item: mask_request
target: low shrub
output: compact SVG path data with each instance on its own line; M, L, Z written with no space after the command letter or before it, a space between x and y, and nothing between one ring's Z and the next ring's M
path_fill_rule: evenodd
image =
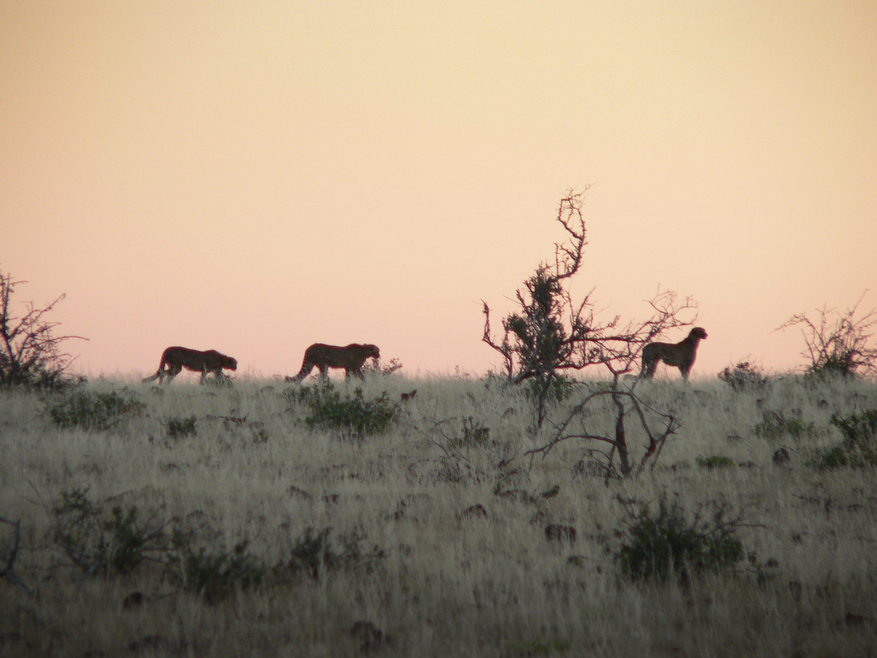
M731 367L727 367L718 375L719 379L728 385L736 392L750 391L757 392L766 390L770 384L770 380L762 371L759 367L747 361L742 361Z
M815 424L805 422L799 418L785 418L781 412L771 412L769 411L764 413L762 422L758 423L753 430L756 435L767 440L778 440L786 436L790 436L794 439L799 440L807 436L812 436L815 432Z
M525 390L527 397L537 402L547 386L545 394L545 401L551 403L557 403L562 402L570 397L575 391L576 382L571 378L559 374L555 374L547 381L536 378L527 379Z
M599 538L621 568L623 575L632 580L665 582L675 577L683 579L708 572L727 571L745 558L742 542L733 536L742 517L728 520L727 515L728 509L722 505L715 506L710 520L701 519L700 509L689 522L684 511L677 503L669 504L665 498L661 498L657 515L652 515L646 506L626 520L624 528L616 530L614 534L623 541L618 550L610 548L608 536Z
M304 420L310 429L316 427L333 430L339 430L344 434L354 438L383 432L389 425L399 411L399 406L389 401L389 394L385 392L375 399L365 401L362 389L357 387L353 395L344 397L329 383L322 386L302 390L302 396L311 409L311 414Z
M171 550L165 563L165 572L170 582L201 597L209 604L215 604L224 600L237 590L250 590L262 585L270 571L247 552L247 542L243 541L235 545L231 552L208 553L203 547L196 552L191 548L191 539L188 534L175 530L171 542Z
M87 429L105 430L112 427L123 417L138 414L145 408L144 404L136 400L125 398L114 391L109 393L97 393L82 391L76 391L64 400L48 407L49 414L54 423L65 430L78 426Z
M840 468L865 468L877 466L877 410L870 410L858 414L854 414L846 418L833 414L829 422L840 430L844 438L839 445L824 451L816 451L807 463L818 470L830 470Z
M695 458L698 466L711 470L719 468L726 468L733 467L736 465L733 459L723 456L717 456L703 457Z
M462 436L453 436L448 441L448 447L453 450L463 448L470 448L488 445L489 441L490 429L478 422L472 416L462 419Z
M114 506L108 515L102 507L90 501L85 490L62 491L61 500L52 510L55 522L54 541L85 575L109 575L133 573L149 555L161 553L164 548L164 534L162 527L153 527L153 522L138 524L136 507L130 507L126 510Z
M362 367L361 371L365 375L381 376L388 377L404 367L399 358L392 358L389 362L384 363L379 359L372 359Z
M302 573L317 581L323 573L344 568L363 568L370 573L376 564L386 556L385 552L376 545L370 552L362 552L359 543L367 537L356 533L338 538L341 545L340 552L334 548L329 538L332 528L327 528L317 533L309 526L303 535L297 539L291 551L291 557L286 567L294 573Z
M187 418L181 418L175 417L170 419L167 426L168 434L173 438L182 438L191 435L197 435L196 420L198 419L194 416Z

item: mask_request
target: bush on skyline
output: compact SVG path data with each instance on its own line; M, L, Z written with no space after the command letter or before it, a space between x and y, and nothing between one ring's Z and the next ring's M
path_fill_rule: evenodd
M598 320L590 293L579 302L574 302L569 287L570 280L580 269L587 240L582 207L587 186L582 192L569 191L559 204L556 220L566 233L566 242L555 243L554 261L540 263L516 293L517 309L502 320L503 332L499 338L493 337L488 303L482 301L485 321L482 340L502 356L504 373L509 383L517 384L527 380L536 416L532 432L537 435L547 418L550 403L562 400L563 386L555 383L567 373L595 366L606 369L612 377L608 392L616 412L614 432L596 434L569 430L575 417L587 415L589 402L597 402L608 391L589 388L583 401L565 419L551 424L557 429L551 442L539 450L545 454L557 443L570 439L606 442L612 445L605 472L614 473L613 461L618 458L621 477L630 477L642 471L647 460L656 460L664 441L674 430L678 421L670 414L661 414L663 427L660 433L651 431L643 406L634 390L639 379L628 387L621 378L634 372L644 347L668 330L692 325L697 317L683 320L686 311L696 311L696 302L687 297L680 303L672 291L660 291L648 302L652 313L646 320L623 323L617 315L606 321ZM629 416L636 418L648 441L638 469L634 468L625 420Z
M65 297L64 293L42 308L36 308L32 302L25 302L25 313L20 318L14 315L12 300L16 286L27 282L15 280L0 270L0 387L21 386L42 389L57 389L69 384L68 369L71 362L70 355L61 351L61 343L72 338L83 339L78 336L55 336L54 331L58 323L49 321L47 316Z
M871 345L873 330L877 323L877 309L873 309L859 318L855 317L864 295L855 304L844 312L825 306L818 310L818 319L812 320L804 313L795 315L777 329L782 330L799 326L807 348L801 353L809 362L805 370L808 376L818 379L837 377L850 378L858 376L877 376L877 349Z

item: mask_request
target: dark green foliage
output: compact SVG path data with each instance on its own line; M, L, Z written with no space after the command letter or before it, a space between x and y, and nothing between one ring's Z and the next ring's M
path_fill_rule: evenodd
M765 412L763 416L762 422L756 425L753 430L756 435L768 440L778 440L788 435L795 439L799 439L814 433L815 429L815 423L807 423L798 418L785 418L781 412Z
M832 415L830 422L840 430L844 437L843 441L838 445L825 451L819 451L808 461L809 465L821 470L829 470L846 467L855 468L877 467L877 410L870 410L859 414L855 414L845 418L836 414Z
M173 438L182 438L191 435L197 435L196 420L198 419L194 416L185 419L176 417L172 418L168 421L168 434Z
M489 428L482 425L471 416L463 419L462 423L463 435L450 438L448 442L448 447L452 449L466 448L470 448L488 445L490 432Z
M112 508L110 515L105 514L101 507L92 503L87 496L87 490L63 491L61 501L53 510L55 521L54 540L71 560L87 575L110 575L131 573L137 569L149 553L156 553L163 550L164 535L161 528L150 528L149 522L142 528L137 521L137 510L133 506L124 511L119 507Z
M167 576L172 583L203 598L209 604L215 604L227 598L237 589L246 590L256 588L264 583L268 570L256 561L254 557L248 553L246 541L236 544L230 552L208 553L203 547L196 552L191 547L190 537L186 534L175 530L172 539L172 549L165 564Z
M547 499L555 497L559 494L560 490L560 485L554 485L554 486L545 491L540 494L541 497Z
M327 572L347 568L363 568L370 573L377 562L385 557L385 552L376 545L371 552L363 553L358 543L365 539L365 535L354 534L338 537L341 544L340 551L333 547L329 537L332 528L327 528L315 534L312 528L308 527L305 532L296 542L291 551L291 558L287 565L288 569L294 573L302 573L315 580Z
M612 552L624 575L632 580L665 582L672 577L688 577L708 572L720 572L731 568L745 558L742 542L733 536L740 519L726 520L727 509L720 505L715 507L710 521L702 520L699 511L690 522L686 518L684 511L676 502L671 505L662 497L657 515L652 516L646 506L627 523L625 529L618 531L624 542L618 551ZM608 549L608 538L602 538Z
M91 393L83 391L76 391L64 400L54 405L49 405L48 410L51 418L60 427L66 429L78 426L87 429L107 430L123 417L138 413L146 406L141 402L123 397L116 392L106 393Z
M235 592L288 582L291 576L304 575L315 580L332 571L358 569L370 574L387 554L376 545L368 552L360 546L367 536L358 532L339 536L335 542L330 541L331 527L318 532L310 528L294 543L288 563L266 565L249 553L247 540L236 544L231 551L211 551L203 547L194 549L196 539L192 533L175 528L169 536L153 517L144 523L138 522L136 507L113 507L108 515L101 505L92 502L82 489L62 493L61 501L51 510L55 520L54 541L78 569L89 576L115 577L133 573L147 560L162 565L167 581L183 590L201 596L209 605L223 601Z
M737 392L750 391L757 392L766 390L770 384L769 378L756 366L747 361L736 363L733 368L727 367L718 375L721 380Z
M731 458L723 456L712 456L708 457L698 457L695 462L700 466L709 470L720 468L726 468L735 466L735 462Z
M556 403L561 402L571 397L575 390L576 382L574 379L556 373L549 379L532 379L528 381L525 390L528 398L537 402L543 397L545 402Z
M309 405L311 412L305 423L311 428L317 427L332 430L339 430L346 435L356 438L381 432L385 430L398 412L400 408L397 404L390 402L388 393L384 392L377 398L370 400L364 400L362 388L357 387L353 396L342 397L330 382L325 385L301 390L309 392L300 394L302 399Z
M858 414L854 414L846 418L842 417L837 414L833 414L829 422L838 428L844 436L844 444L850 446L864 446L872 443L877 435L877 410L869 410Z

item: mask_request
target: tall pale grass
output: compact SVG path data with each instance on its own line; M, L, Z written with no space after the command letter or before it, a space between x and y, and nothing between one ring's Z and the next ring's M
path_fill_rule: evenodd
M805 464L811 452L840 442L829 416L877 409L875 382L841 382L813 387L794 377L775 380L767 391L735 392L718 380L640 384L637 390L651 407L675 414L683 424L664 449L655 469L630 480L606 480L583 473L581 463L602 458L587 451L606 446L574 440L561 443L544 457L525 458L523 453L552 439L551 421L534 434L532 407L525 394L474 378L370 378L363 385L366 398L417 391L385 434L353 439L305 425L306 405L289 400L288 385L275 381L240 380L227 388L180 383L159 387L119 380L94 381L85 391L121 392L146 404L144 411L105 431L56 428L45 410L53 399L20 390L0 393L0 517L21 521L22 543L13 571L33 594L0 579L0 655L42 656L191 655L199 656L300 655L525 656L529 655L682 656L868 655L877 644L877 484L873 470L818 471ZM295 540L309 529L333 528L330 537L358 536L365 551L377 546L387 554L373 571L342 569L240 592L215 606L175 587L148 564L129 576L82 578L53 540L53 505L69 490L86 490L90 501L137 508L141 519L151 515L193 530L203 546L222 552L247 539L249 551L265 564L286 563ZM654 506L663 495L692 511L714 500L744 511L746 523L736 534L761 562L778 561L760 580L754 568L662 585L626 581L597 538L623 527L627 500ZM764 439L754 429L771 412L813 425L804 436ZM585 421L590 432L610 432L614 422L611 407L595 404ZM465 418L490 432L487 443L458 447ZM170 419L196 416L197 435L174 438L167 432ZM548 542L544 529L552 523L576 528L576 542ZM736 466L711 470L698 466L697 458L729 457ZM13 527L1 525L0 557L9 554ZM577 395L554 408L548 420L557 420L581 398ZM631 422L628 439L637 458L645 444ZM774 465L774 453L784 447L792 458L788 464ZM145 595L141 606L122 606L132 591ZM464 512L480 504L487 516ZM372 623L371 636L354 623ZM540 496L557 485L556 497Z

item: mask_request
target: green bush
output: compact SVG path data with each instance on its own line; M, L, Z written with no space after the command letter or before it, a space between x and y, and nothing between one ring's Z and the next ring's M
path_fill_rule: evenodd
M768 440L778 440L788 435L794 439L799 440L806 436L812 436L815 431L815 423L806 423L798 418L785 418L780 412L765 412L763 416L763 420L754 427L754 434Z
M734 467L736 465L733 459L723 456L711 456L706 458L698 457L695 462L700 466L709 470L720 468Z
M135 571L150 553L161 553L164 548L164 536L162 528L151 528L148 521L142 528L137 521L137 510L132 506L125 511L115 506L108 515L87 497L87 490L76 490L62 492L61 501L53 509L55 524L54 541L83 573L90 575L102 574L106 576L131 573Z
M196 420L198 419L194 416L185 419L176 417L172 418L168 421L168 434L173 438L182 438L191 435L197 435Z
M574 379L556 373L548 380L534 378L527 380L527 384L525 390L527 397L534 401L538 401L542 395L543 389L545 392L544 402L558 403L567 399L574 393L576 384Z
M844 436L844 444L850 446L867 446L872 444L877 436L877 410L870 410L844 418L837 414L833 414L829 422L836 426Z
M471 416L463 419L462 424L463 435L451 437L448 442L448 447L452 449L469 448L485 446L489 443L490 428L483 426Z
M749 391L757 392L766 390L769 386L770 382L769 378L764 374L758 366L751 364L747 361L737 363L733 368L728 366L719 374L719 378L736 392Z
M684 511L676 502L671 505L662 497L657 515L651 515L647 506L625 523L626 527L615 532L624 541L619 550L611 552L627 578L633 580L665 582L672 577L687 577L708 572L720 572L731 568L744 559L744 549L741 541L733 536L740 519L726 520L727 509L723 506L716 506L710 521L701 519L699 511L690 522L686 518ZM600 538L608 548L608 538Z
M329 539L331 528L327 528L315 534L312 528L308 527L303 535L299 537L292 549L287 568L294 573L303 573L317 581L322 573L346 568L363 568L370 573L377 562L385 557L385 551L375 546L371 552L363 553L358 543L365 539L365 535L354 534L340 537L341 548L340 552L335 549Z
M115 392L105 393L93 393L82 391L77 391L57 404L49 405L48 410L51 418L60 428L67 429L78 426L87 429L107 430L118 422L122 417L137 414L145 408L144 404L136 400L126 399Z
M362 388L357 387L353 395L342 398L341 394L335 390L330 382L322 386L302 390L301 398L309 405L311 412L305 421L309 428L317 427L325 429L338 430L351 437L359 437L383 432L394 418L400 409L397 404L390 402L387 392L382 393L379 397L371 400L364 400Z
M829 470L848 467L853 468L865 468L877 466L877 410L870 410L844 418L836 414L832 415L830 423L838 428L844 437L840 444L830 449L823 451L816 451L807 464L819 470Z
M236 544L230 552L208 553L203 547L196 552L191 547L190 536L175 529L172 539L172 547L165 564L167 578L174 584L201 597L209 604L214 604L222 601L234 593L236 589L245 590L253 589L263 584L269 570L257 562L253 556L248 553L246 541Z

